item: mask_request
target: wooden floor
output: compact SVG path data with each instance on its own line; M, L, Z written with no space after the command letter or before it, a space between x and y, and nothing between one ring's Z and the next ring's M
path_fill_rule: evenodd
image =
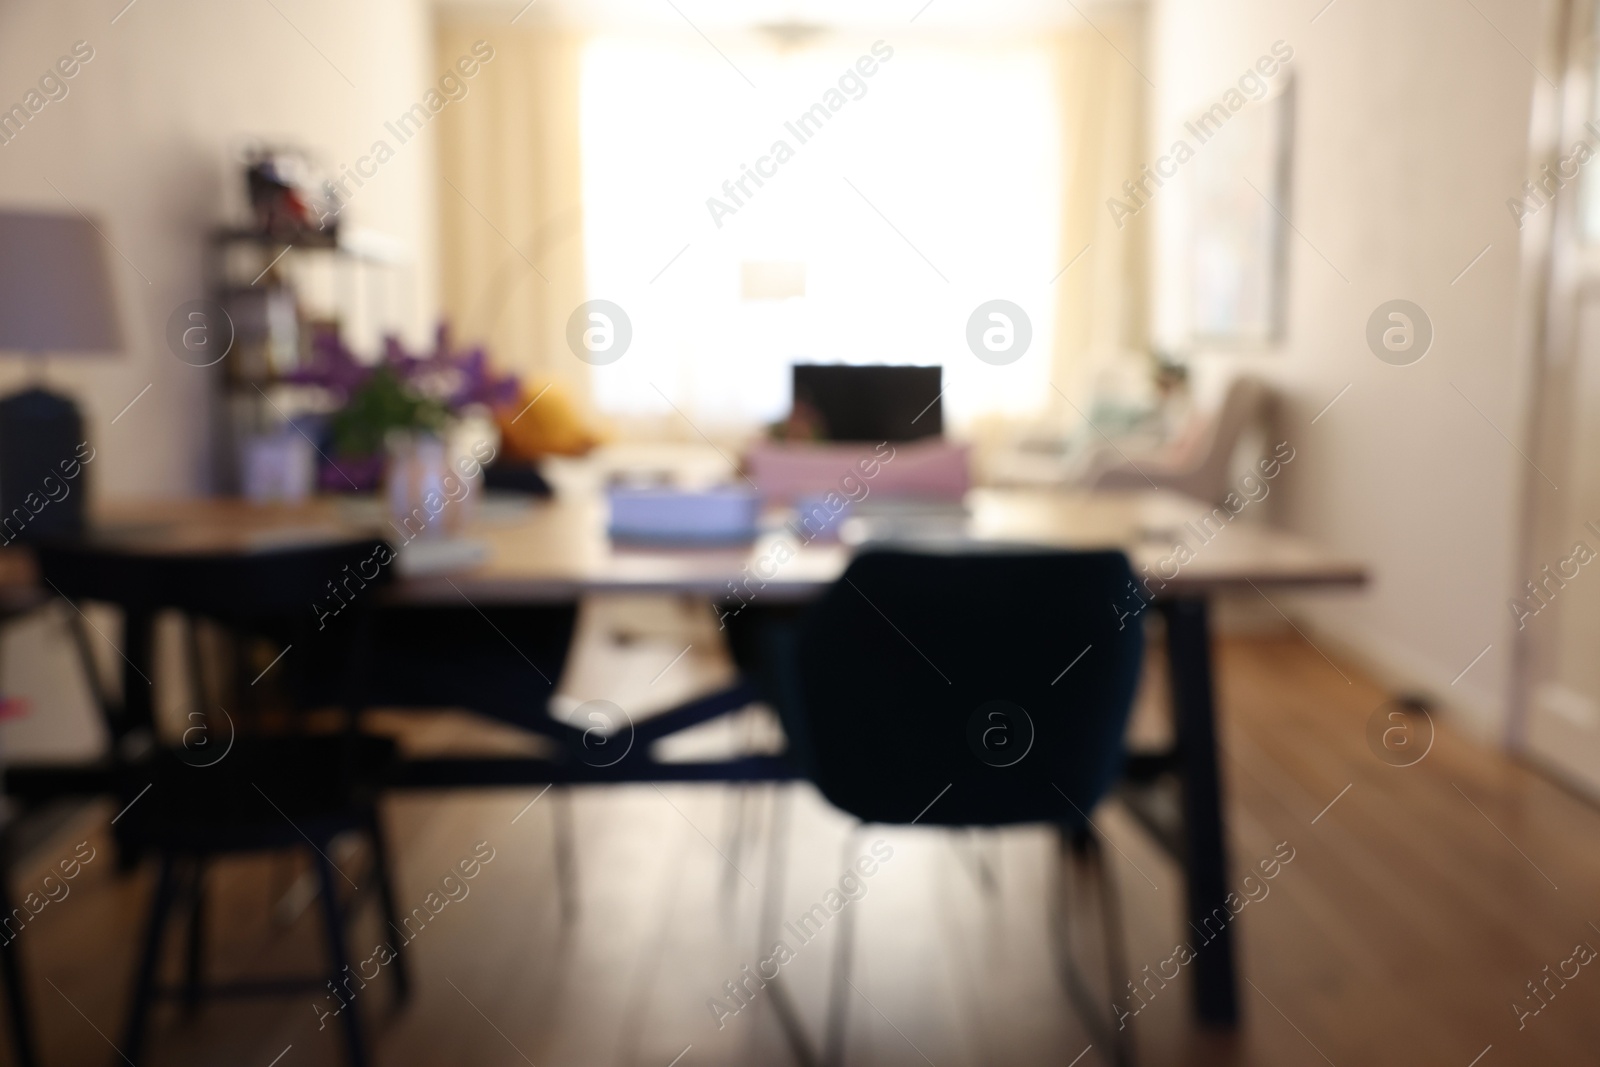
M1600 967L1580 969L1520 1031L1512 1003L1533 1007L1525 983L1554 971L1582 941L1600 947L1600 810L1445 727L1417 766L1391 768L1369 751L1365 723L1386 695L1345 663L1349 684L1317 652L1295 637L1226 640L1220 648L1225 768L1235 882L1284 842L1294 858L1234 922L1241 952L1243 1025L1232 1038L1198 1031L1191 1022L1186 972L1150 997L1132 1025L1143 1064L1443 1064L1457 1067L1594 1063L1600 1053ZM495 857L411 944L414 998L398 1013L383 975L357 995L381 1066L791 1064L766 993L719 1029L707 1004L745 964L756 965L760 890L774 880L765 839L777 790L648 785L537 794L537 790L402 796L387 802L403 911L419 905L447 871L486 840ZM894 849L859 900L846 1060L869 1065L1098 1064L1108 1062L1092 1041L1067 1004L1042 931L1054 851L1042 831L964 837L934 830L878 828L855 840L860 848L881 837ZM104 837L109 810L97 809L18 871L19 896L84 838L99 850L62 901L50 904L21 934L47 1064L113 1063L148 876L118 877ZM705 621L672 604L618 601L587 610L581 654L563 687L576 698L605 696L634 709L671 703L727 670ZM214 874L211 969L222 977L296 973L320 966L317 912L294 906L295 863L265 858L231 863ZM343 1062L334 1019L319 1031L315 996L208 1006L193 1020L163 1009L145 1063L327 1066ZM1132 971L1155 970L1186 940L1179 873L1112 803L1096 819L1113 840ZM784 917L794 919L840 880L852 827L806 787L791 787L793 817L781 880ZM813 1032L821 1033L835 922L783 969L787 984ZM554 828L568 802L577 842L577 916L562 921L553 862ZM465 745L474 729L460 717L440 717L406 726L408 745ZM358 922L358 959L385 937L370 910ZM760 722L707 728L707 746ZM983 861L997 874L993 893L982 888ZM333 857L354 874L360 857Z

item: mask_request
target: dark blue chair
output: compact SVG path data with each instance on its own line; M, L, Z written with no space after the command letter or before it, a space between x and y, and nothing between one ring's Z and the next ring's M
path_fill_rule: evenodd
M1114 606L1126 600L1134 576L1121 552L1065 552L1031 550L954 552L875 550L861 554L816 605L795 613L770 612L734 639L783 722L793 760L833 805L865 822L973 828L1045 822L1059 828L1065 848L1098 867L1111 988L1120 992L1123 967L1114 892L1089 814L1120 777L1124 755L1124 736L1141 668L1144 641L1141 625L1121 620ZM1124 1064L1132 1055L1124 1032L1113 1032L1070 956L1062 953L1064 977L1088 1024ZM837 1063L842 1053L844 1002L840 980L848 970L849 934L841 930L825 1061ZM802 1063L817 1060L782 1003L779 1012Z

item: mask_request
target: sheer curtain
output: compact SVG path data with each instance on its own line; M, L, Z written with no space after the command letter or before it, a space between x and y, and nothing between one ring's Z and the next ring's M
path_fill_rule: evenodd
M1057 92L1063 106L1060 136L1068 162L1058 194L1061 202L1060 263L1067 268L1053 286L1058 326L1052 363L1054 385L1086 411L1096 373L1145 350L1148 343L1148 253L1152 212L1143 211L1117 226L1106 206L1109 197L1125 198L1123 182L1141 179L1140 169L1167 150L1149 151L1146 131L1145 10L1142 4L1099 5L1094 11L1095 24L1059 35L1054 42ZM1052 407L1064 401L1051 389ZM1164 191L1167 197L1181 196L1177 187Z
M946 377L945 412L957 422L982 413L1036 408L1047 386L1055 313L1050 280L1056 271L1062 170L1054 55L1046 43L1008 42L987 46L882 42L843 35L793 51L752 45L719 59L703 42L599 38L584 50L581 101L586 260L590 293L621 304L633 319L633 347L625 359L594 370L593 395L601 409L618 415L670 412L669 401L696 422L727 425L779 418L788 405L788 366L795 361L943 364ZM1012 300L1031 318L1033 345L1018 362L1000 368L979 361L966 346L966 321L978 304L997 298ZM759 263L804 264L804 296L786 300L744 300L740 268ZM816 104L837 106L829 117L801 127L798 118ZM770 176L725 190L758 163ZM710 198L735 206L731 214L707 205Z
M446 108L434 122L438 130L441 297L446 316L466 341L486 340L496 363L536 380L558 380L572 397L586 398L590 383L586 365L573 358L564 341L568 316L585 298L583 212L579 151L579 65L585 38L576 32L467 24L443 24L437 32L438 70L447 71L480 40L491 42L496 54L469 84L468 96Z
M445 308L467 338L486 338L504 365L563 381L624 430L652 433L745 428L780 416L788 404L788 366L795 361L942 364L947 419L960 428L1047 413L1073 418L1052 382L1079 403L1095 368L1143 345L1144 216L1117 230L1104 205L1144 163L1141 9L1096 9L1096 24L1017 37L885 36L838 31L797 46L760 34L718 34L716 51L698 36L492 28L497 57L474 83L471 97L439 116L441 235ZM614 301L631 319L632 343L623 358L599 367L578 360L566 345L567 319L589 298ZM1034 334L1027 354L1005 367L980 362L967 346L967 321L979 304L998 298L1023 307ZM747 300L741 274L761 263L804 272L803 297ZM440 63L453 62L484 28L446 23L439 32ZM828 116L798 130L799 118L818 105Z

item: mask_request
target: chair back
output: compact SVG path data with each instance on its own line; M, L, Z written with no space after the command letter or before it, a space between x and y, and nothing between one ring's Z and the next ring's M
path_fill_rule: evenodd
M1122 552L1003 551L953 554L876 549L859 555L815 607L799 618L790 656L772 681L791 747L803 771L833 804L865 821L949 825L991 825L1044 821L1079 826L1121 773L1124 734L1140 670L1144 642L1140 621L1124 617L1133 575Z
M1231 382L1219 407L1210 417L1204 439L1188 458L1188 468L1174 482L1173 487L1199 499L1219 504L1232 488L1230 481L1235 456L1245 435L1261 422L1272 394L1261 380L1242 375Z
M75 605L80 601L106 602L123 610L124 628L118 650L127 669L121 702L110 700L99 681L87 639L80 646L90 683L114 739L153 725L150 687L154 674L151 623L155 613L170 610L215 621L239 638L265 638L293 649L275 669L280 687L293 694L353 695L365 640L365 619L376 602L377 590L391 580L392 549L382 540L358 539L257 551L204 552L156 551L137 544L84 541L42 544L36 549L40 572L49 587Z
M336 608L360 596L370 586L382 586L391 579L390 568L382 562L392 552L382 540L357 539L255 551L217 552L150 551L134 543L79 541L40 545L37 552L41 573L56 592L69 598L108 602L129 611L146 612L172 609L229 623L303 617L317 621L316 604Z

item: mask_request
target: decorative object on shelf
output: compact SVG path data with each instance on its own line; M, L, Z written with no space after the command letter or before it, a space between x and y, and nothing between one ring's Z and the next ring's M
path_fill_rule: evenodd
M314 167L307 153L297 148L261 145L247 149L245 153L245 176L250 206L256 231L289 244L308 234L335 234L337 227L337 215L325 209L324 199L315 192L318 185Z
M0 350L27 353L35 364L32 385L0 400L0 543L74 535L84 528L85 483L74 481L95 455L84 433L82 417L72 400L44 388L44 357L52 353L116 353L123 343L102 227L80 214L42 214L0 211Z
M277 432L288 419L322 432L329 414L349 398L289 382L289 376L310 366L314 359L313 340L324 333L341 335L368 352L378 339L413 323L415 263L403 240L349 226L323 226L327 204L316 199L323 169L312 165L308 154L289 149L249 147L236 156L252 200L209 234L203 250L206 296L232 329L225 359L218 358L214 383L219 417L218 491L246 491L255 439ZM352 482L371 488L380 480L383 461L380 441L364 462L348 456L341 464L344 475L330 468L321 472L339 489L348 490Z
M391 458L386 449L392 433L441 440L468 407L503 407L519 395L520 384L514 376L495 374L482 346L459 350L452 348L447 326L440 324L432 352L413 354L394 336L386 338L382 356L376 363L361 362L336 333L321 329L313 336L311 365L284 376L287 383L320 387L330 393L338 407L328 422L329 459L318 474L321 489L335 491L376 489Z
M285 285L264 285L259 287L234 289L225 294L223 308L234 331L235 342L230 352L229 372L237 378L253 381L266 381L296 367L299 363L301 335L301 317L295 290Z

